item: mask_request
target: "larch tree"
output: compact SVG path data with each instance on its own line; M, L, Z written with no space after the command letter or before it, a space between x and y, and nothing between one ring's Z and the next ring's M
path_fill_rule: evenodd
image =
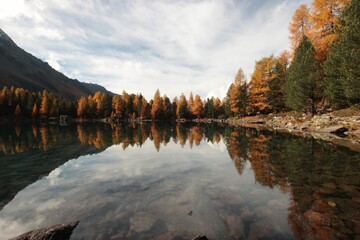
M235 77L234 83L230 86L229 93L229 97L230 109L234 115L235 116L243 115L247 110L247 83L243 70L240 68L237 73Z
M223 114L222 106L221 104L221 100L217 97L216 99L215 97L214 103L215 117L217 117L222 114Z
M309 8L304 4L303 4L299 6L299 7L295 12L293 16L292 20L289 26L290 35L289 38L291 42L291 49L294 54L295 50L298 46L304 36L308 36L311 28L311 23L310 19Z
M123 114L123 103L120 95L114 95L112 99L112 116L116 118L122 118Z
M151 115L152 119L158 119L160 117L162 109L162 100L161 98L159 89L157 89L154 96L153 101L152 107L151 110Z
M195 98L194 103L192 109L192 114L196 116L198 118L202 117L204 113L204 108L203 103L199 95L196 95Z
M249 107L253 113L262 112L272 109L271 108L268 97L269 93L269 83L274 76L272 71L274 64L274 56L269 56L271 57L266 57L256 62L254 71L252 75L251 80L249 84Z
M77 116L82 118L86 117L87 109L87 99L85 97L81 97L78 101Z
M286 98L286 105L292 109L299 111L310 111L313 115L316 111L316 104L322 96L322 92L321 90L323 86L319 77L319 70L320 68L319 63L315 57L315 50L310 40L305 36L299 46L295 52L294 58L287 72L287 78L285 86Z
M18 103L15 109L15 112L14 113L16 117L21 117L22 113L21 108L19 104Z
M336 38L337 34L335 30L339 23L339 19L341 15L341 12L349 1L350 0L314 0L311 7L311 13L310 13L312 25L310 33L310 37L313 43L316 53L316 58L322 62L326 59L329 52L330 47L333 42Z
M326 85L325 92L330 101L338 107L344 107L346 106L360 103L360 79L359 81L360 73L360 1L352 0L342 13L339 29L339 39L332 45L329 56L324 64L325 80Z
M194 93L190 92L189 99L187 104L188 110L190 116L188 117L193 118L195 114L193 113L194 99L193 94Z
M48 92L45 90L43 90L41 101L41 103L39 113L43 116L47 116L49 113L50 108L49 104L50 106L49 100L50 102Z
M34 103L31 114L32 117L34 118L38 117L38 108L36 103Z
M290 53L286 51L283 51L275 60L275 65L273 71L273 76L270 81L269 84L269 91L268 96L269 104L270 104L273 111L282 111L285 106L285 98L284 93L285 89L286 73L290 63Z
M90 117L94 117L96 112L96 104L94 100L92 95L89 95L87 99L87 116Z

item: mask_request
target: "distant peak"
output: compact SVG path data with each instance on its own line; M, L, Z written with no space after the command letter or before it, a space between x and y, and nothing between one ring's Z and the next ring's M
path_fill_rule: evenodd
M14 41L0 28L0 40L4 40L14 45L16 45Z

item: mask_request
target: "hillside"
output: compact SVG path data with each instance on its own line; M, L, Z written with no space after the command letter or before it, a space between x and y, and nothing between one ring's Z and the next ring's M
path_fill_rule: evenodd
M100 85L80 82L77 80L68 78L68 77L52 68L49 64L37 58L20 48L16 44L5 32L0 29L0 89L4 86L10 86L21 87L33 91L41 91L45 89L59 96L74 99L92 94L98 91L103 92L108 92L105 88Z

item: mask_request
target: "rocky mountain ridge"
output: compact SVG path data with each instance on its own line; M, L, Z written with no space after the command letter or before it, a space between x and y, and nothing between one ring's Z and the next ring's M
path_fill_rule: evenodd
M41 91L45 89L55 94L56 95L71 99L77 99L83 96L87 96L93 94L97 91L111 93L102 86L95 84L81 82L75 79L68 78L68 77L54 69L47 63L39 59L17 46L15 42L0 28L0 88L7 86L21 87L33 91Z

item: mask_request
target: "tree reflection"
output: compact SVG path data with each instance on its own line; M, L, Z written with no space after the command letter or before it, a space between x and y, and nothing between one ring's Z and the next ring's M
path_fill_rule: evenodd
M252 168L257 183L270 188L276 188L290 195L288 220L295 236L299 239L355 238L360 228L360 174L360 154L343 148L319 142L313 139L305 139L289 135L259 131L255 129L233 127L228 125L206 124L185 124L177 123L173 125L169 124L146 123L138 124L134 122L129 124L124 122L117 124L86 124L61 127L55 126L32 125L28 127L0 127L0 156L19 154L36 149L47 151L66 141L94 147L98 149L104 149L112 145L118 145L125 149L129 147L141 147L149 138L153 143L155 148L158 152L171 140L183 147L195 148L205 142L218 143L223 141L238 173L242 174L247 163Z

